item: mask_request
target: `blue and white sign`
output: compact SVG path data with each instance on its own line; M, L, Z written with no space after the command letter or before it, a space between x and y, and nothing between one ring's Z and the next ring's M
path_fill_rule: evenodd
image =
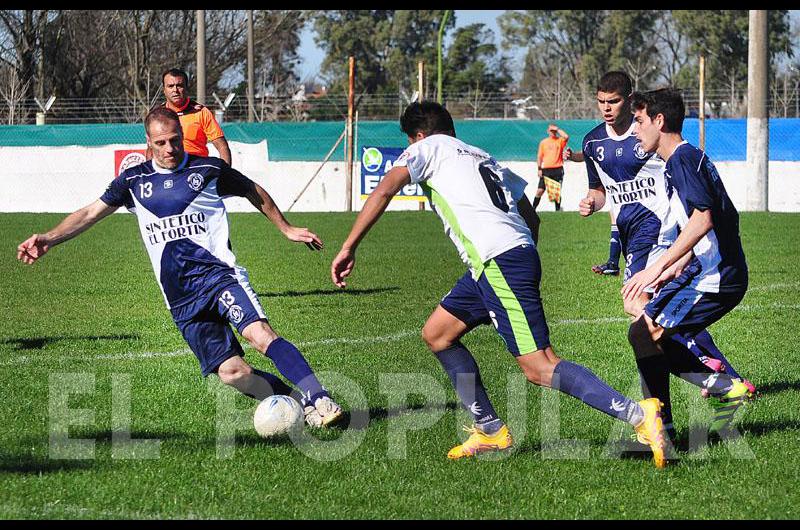
M362 146L361 157L361 198L365 199L377 186L382 178L393 166L398 157L402 154L405 148ZM425 197L419 185L415 184L410 184L400 190L395 199L426 201Z

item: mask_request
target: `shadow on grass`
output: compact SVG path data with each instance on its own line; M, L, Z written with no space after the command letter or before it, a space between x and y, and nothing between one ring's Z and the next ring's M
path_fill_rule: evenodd
M743 435L762 436L775 432L792 431L800 430L800 421L790 420L779 421L757 422L751 424L737 425L726 431L718 433L709 433L707 425L693 425L687 430L679 431L676 437L674 447L675 451L672 460L677 462L683 457L701 453L704 449L728 443L735 443L743 439ZM643 459L651 457L649 447L634 441L627 441L623 440L612 444L609 455L623 458L639 458Z
M161 441L170 440L196 440L196 437L183 432L171 432L161 431L145 432L138 430L128 431L107 429L103 430L95 430L72 428L70 434L70 439L88 439L100 443L112 443L115 432L121 437L118 441L130 439L133 441L142 440L157 440Z
M361 430L366 429L370 423L387 420L405 413L414 412L445 411L451 411L460 410L460 404L453 401L446 402L448 403L416 404L408 405L404 407L394 407L390 409L383 407L372 407L367 411L362 410L350 411L346 411L338 425L346 426L350 429Z
M766 435L774 432L789 431L795 431L800 430L800 421L792 420L778 420L774 421L747 423L738 427L738 430L746 434L750 434L760 436Z
M27 454L11 454L0 450L0 472L27 474L49 473L66 470L83 470L107 464L110 458L107 453L100 457L97 451L104 446L108 447L112 445L114 433L111 429L103 430L75 429L69 436L69 440L73 441L82 440L94 440L94 455L87 458L60 458ZM160 431L152 432L135 431L117 431L125 438L116 440L117 445L129 439L135 442L141 440L150 440L191 439L184 432L177 433ZM19 446L40 446L44 444L50 454L53 449L49 445L48 439L31 439L20 442Z
M24 474L32 474L49 473L61 471L78 470L90 469L94 465L94 461L90 459L72 460L55 459L27 454L14 454L0 453L0 472Z
M236 446L249 447L292 447L294 444L288 434L274 437L272 438L264 438L254 432L237 432L235 438ZM214 439L211 443L216 444L218 440Z
M80 336L63 336L45 337L23 338L8 338L0 340L0 344L12 345L17 350L36 350L41 349L45 346L50 344L68 340L97 341L101 340L106 341L137 340L141 338L139 335L122 334L116 335Z
M392 287L367 289L321 289L306 291L294 291L272 292L257 293L258 296L267 298L272 297L298 297L305 296L328 295L366 295L400 290L399 287L394 286Z
M800 390L800 381L794 380L796 381L777 381L757 385L757 394L777 394L789 390L793 390L797 391Z

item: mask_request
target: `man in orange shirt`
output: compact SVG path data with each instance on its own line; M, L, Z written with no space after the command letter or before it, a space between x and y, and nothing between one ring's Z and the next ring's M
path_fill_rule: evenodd
M172 68L162 74L163 89L166 99L164 106L176 112L179 117L184 139L184 149L187 153L205 157L209 154L207 143L211 142L219 153L219 157L230 166L232 159L230 149L223 132L211 111L205 106L190 99L187 94L188 84L188 75L180 69ZM151 159L150 151L148 147L147 158Z
M549 136L542 140L539 145L537 158L539 181L533 206L534 210L539 204L546 186L549 200L555 204L556 211L561 210L561 184L564 176L563 163L563 153L569 139L569 135L555 124L551 123L548 127Z

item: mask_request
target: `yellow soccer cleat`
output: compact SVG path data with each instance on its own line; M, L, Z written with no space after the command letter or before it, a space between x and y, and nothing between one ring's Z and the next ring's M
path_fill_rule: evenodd
M504 450L510 448L513 443L508 427L504 425L495 433L490 435L483 432L475 427L462 427L465 431L471 434L464 443L451 449L446 456L450 459L458 459L464 457L470 457L483 452Z
M653 460L657 468L664 468L667 461L665 451L665 432L660 412L663 405L657 398L649 398L638 402L645 414L644 419L635 428L637 438L638 442L645 445L649 445L653 453Z

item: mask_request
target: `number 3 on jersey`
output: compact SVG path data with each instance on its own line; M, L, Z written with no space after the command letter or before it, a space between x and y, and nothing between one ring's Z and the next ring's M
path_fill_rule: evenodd
M486 187L490 198L492 202L496 207L504 212L508 212L509 208L503 188L501 184L501 178L483 163L479 165L479 171Z

